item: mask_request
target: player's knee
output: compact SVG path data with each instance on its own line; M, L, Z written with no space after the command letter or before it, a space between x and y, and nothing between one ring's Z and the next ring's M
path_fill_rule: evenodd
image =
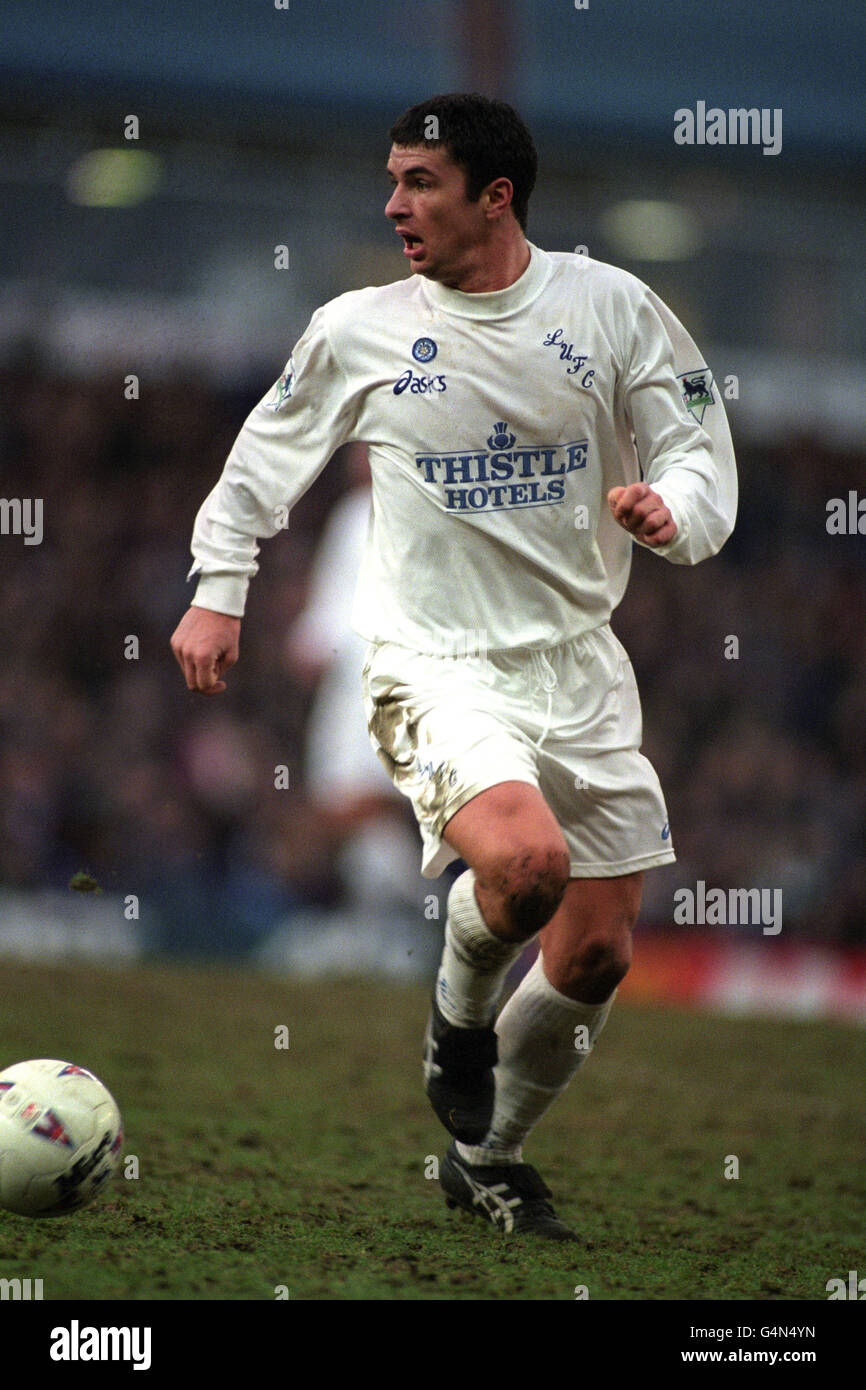
M631 963L631 949L630 938L614 940L605 936L587 938L576 947L569 964L567 972L572 990L582 1001L591 1004L602 1003L610 996L625 976Z
M570 859L566 846L545 844L526 848L504 858L484 876L484 886L498 898L502 917L514 939L527 939L535 935L552 917L561 903L570 874Z

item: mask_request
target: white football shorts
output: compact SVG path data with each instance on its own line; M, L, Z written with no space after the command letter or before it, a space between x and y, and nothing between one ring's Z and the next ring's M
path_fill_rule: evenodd
M537 786L559 823L570 852L572 877L614 877L675 861L664 797L654 768L640 752L642 728L640 701L630 659L608 624L546 650L520 649L505 653L465 652L457 656L428 656L389 642L368 644L362 678L365 708L372 745L397 789L411 800L422 836L422 876L436 878L458 854L441 838L444 827L457 810L485 789L510 780Z

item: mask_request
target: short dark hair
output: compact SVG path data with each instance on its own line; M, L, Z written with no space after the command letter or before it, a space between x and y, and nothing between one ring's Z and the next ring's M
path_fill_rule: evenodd
M439 94L408 109L392 127L389 133L392 143L400 147L429 146L443 148L452 160L465 171L467 196L470 201L476 201L485 187L497 178L508 178L513 186L512 209L522 229L526 229L529 199L536 180L538 160L532 135L516 111L507 103L477 94ZM437 139L430 138L430 117L436 117Z

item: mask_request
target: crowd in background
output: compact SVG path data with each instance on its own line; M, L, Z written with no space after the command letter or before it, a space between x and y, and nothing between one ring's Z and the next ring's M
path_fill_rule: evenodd
M313 678L289 661L286 635L303 606L312 558L325 517L347 483L338 457L292 513L288 530L264 547L242 631L241 656L224 695L209 700L189 694L167 643L191 596L189 542L195 511L217 477L247 410L270 383L223 393L193 380L141 385L139 399L126 399L123 379L61 380L24 357L0 375L0 490L5 498L43 498L44 538L36 546L13 534L0 536L0 885L65 888L80 873L108 892L139 895L155 949L244 952L295 911L338 900L333 830L303 786L303 749ZM814 440L789 438L770 449L740 446L741 508L737 530L721 556L690 570L638 551L629 592L613 621L632 658L644 703L645 751L658 769L666 793L678 863L648 876L643 914L646 924L670 925L679 887L782 888L785 937L849 943L866 940L866 638L864 537L828 535L826 503L862 483L864 458L833 453ZM418 877L418 917L432 885Z

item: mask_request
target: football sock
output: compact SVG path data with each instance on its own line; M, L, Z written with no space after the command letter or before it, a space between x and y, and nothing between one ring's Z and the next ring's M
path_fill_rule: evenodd
M436 1002L446 1020L455 1026L482 1027L489 1025L494 1017L508 969L525 948L526 942L506 942L494 935L486 925L475 896L475 873L468 869L453 884L449 894L443 954L436 984Z
M478 1147L457 1143L458 1151L467 1163L479 1164L509 1164L522 1162L522 1145L527 1136L586 1059L609 1014L616 992L601 1004L586 1004L571 1000L555 989L545 976L540 955L502 1011L496 1025L499 1061L495 1071L496 1087L495 1107L489 1133Z

